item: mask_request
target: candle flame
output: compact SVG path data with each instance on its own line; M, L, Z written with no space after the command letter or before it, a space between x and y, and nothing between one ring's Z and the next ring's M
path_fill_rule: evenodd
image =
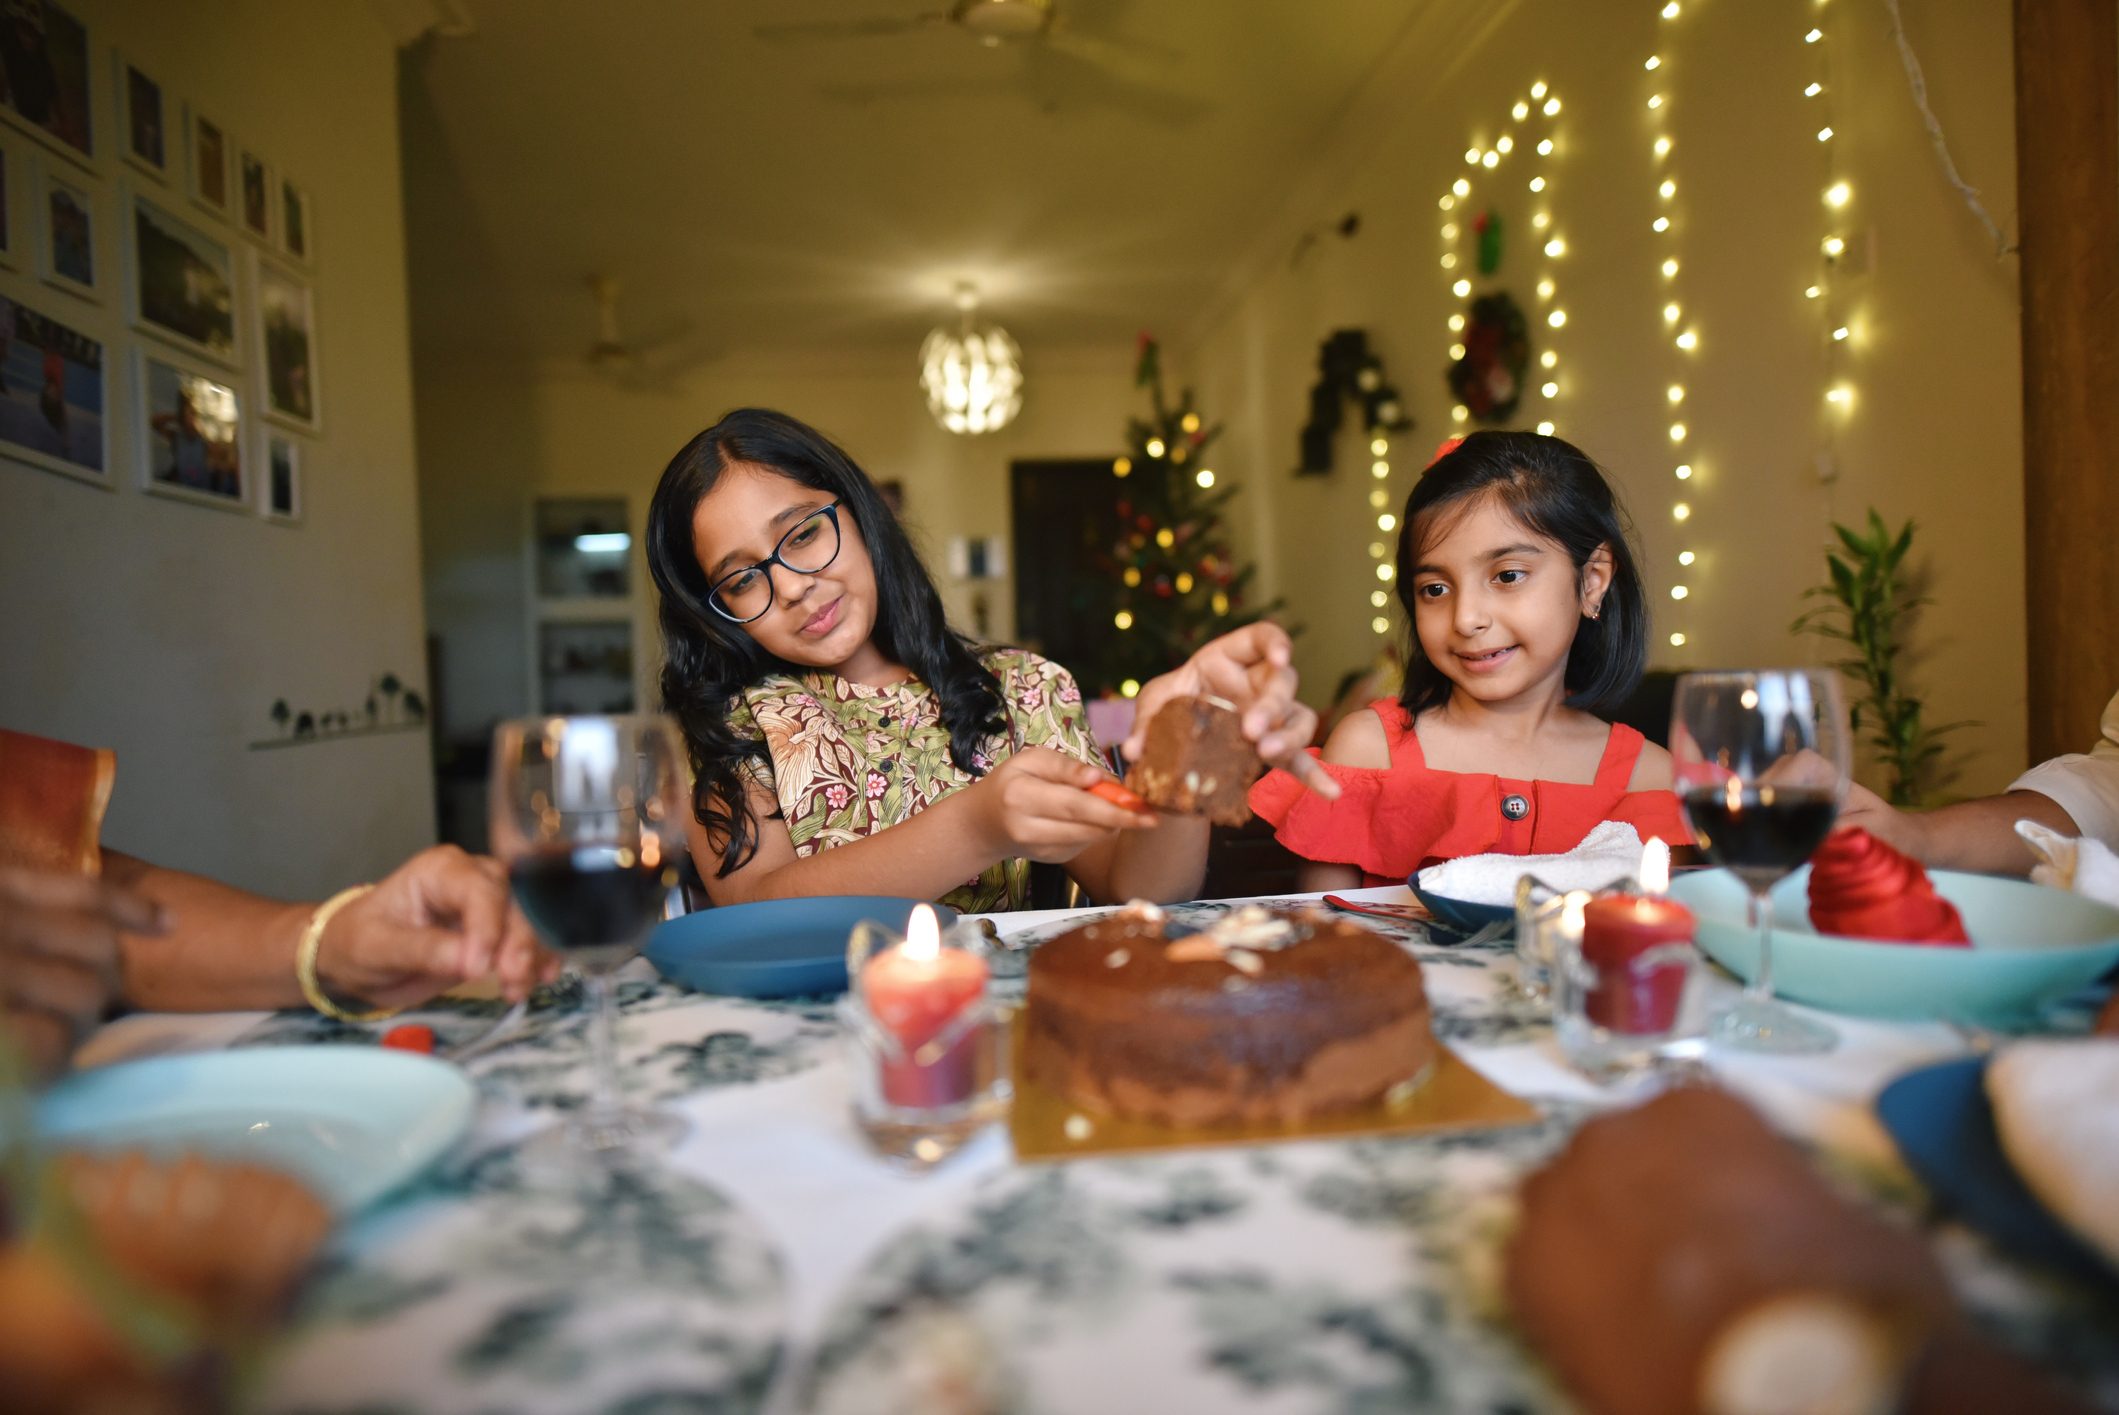
M1671 852L1669 845L1658 837L1651 836L1644 844L1642 862L1637 877L1643 893L1653 896L1660 896L1666 893L1669 887Z
M909 917L903 948L904 956L908 959L925 962L937 959L940 951L940 933L938 917L930 905L923 903L915 906Z
M1575 890L1563 896L1560 926L1565 935L1576 942L1580 942L1585 926L1585 909L1590 896L1586 891Z

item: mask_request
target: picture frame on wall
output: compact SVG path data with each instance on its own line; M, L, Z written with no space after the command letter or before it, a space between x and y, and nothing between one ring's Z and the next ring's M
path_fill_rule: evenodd
M22 241L17 238L18 224L14 218L17 193L23 186L25 177L23 160L11 144L0 142L0 269L20 269Z
M265 427L261 439L262 449L258 459L261 514L268 521L281 524L298 524L302 515L302 472L303 448L299 440L285 433Z
M99 340L34 307L0 296L0 456L113 490L107 459L106 411L108 391L106 347Z
M59 162L40 162L34 207L38 273L45 282L87 300L101 300L98 240L100 213L97 192L87 183L74 180L74 171Z
M288 256L306 267L311 264L314 235L310 199L306 189L298 187L294 182L281 178L280 247Z
M272 169L264 159L246 149L239 149L238 224L245 233L270 244L273 232L272 217L274 186Z
M256 339L264 397L262 417L285 426L311 432L321 430L313 290L296 272L261 256L256 261L254 292Z
M0 71L8 80L0 89L0 115L63 155L91 167L94 159L94 133L89 31L70 9L54 0L10 0L0 31Z
M186 124L187 188L193 202L224 221L230 218L231 168L232 145L224 127L204 113L188 111Z
M144 343L135 346L135 418L133 432L141 486L149 492L248 515L251 510L242 443L241 396L226 372Z
M121 149L126 162L158 180L168 180L171 152L169 108L162 85L121 51L113 54Z
M144 193L129 193L127 220L127 314L134 326L208 358L233 365L237 350L234 253L228 243L171 212Z

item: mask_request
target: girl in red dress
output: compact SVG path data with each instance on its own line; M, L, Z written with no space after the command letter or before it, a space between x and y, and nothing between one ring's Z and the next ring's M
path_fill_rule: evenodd
M1594 462L1564 440L1525 433L1478 431L1440 458L1423 473L1404 508L1394 578L1415 634L1402 694L1351 714L1327 738L1321 758L1342 792L1334 801L1307 791L1285 770L1272 771L1253 788L1249 802L1305 860L1301 887L1314 891L1401 882L1428 863L1475 853L1549 854L1572 849L1602 820L1619 820L1675 843L1689 840L1672 786L1670 757L1631 728L1601 721L1592 710L1622 701L1639 681L1646 653L1648 614L1622 511Z

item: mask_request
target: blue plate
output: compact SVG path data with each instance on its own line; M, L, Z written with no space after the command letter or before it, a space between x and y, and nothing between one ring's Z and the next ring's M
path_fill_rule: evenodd
M749 997L842 993L848 986L846 951L854 926L867 919L902 935L910 912L921 901L887 896L834 896L763 901L704 910L664 922L651 935L644 954L665 978L701 992ZM958 919L954 910L934 905L945 929Z
M460 1069L424 1056L374 1047L341 1045L259 1048L169 1056L88 1070L65 1078L39 1099L35 1121L40 1137L74 1148L186 1151L251 1161L294 1174L341 1216L360 1210L424 1170L461 1138L475 1111L475 1089Z
M1910 1167L1946 1208L2019 1258L2109 1286L2119 1285L2119 1274L2047 1211L2016 1173L2001 1146L1984 1083L1985 1057L1945 1062L1903 1075L1884 1088L1875 1101L1877 1113Z
M1445 928L1467 937L1493 923L1506 922L1513 924L1515 912L1512 907L1491 905L1437 895L1421 889L1415 875L1408 879L1408 887Z
M2011 1025L2036 1016L2041 1007L2091 985L2119 964L2119 910L2072 893L2016 880L1940 869L1928 871L1937 892L1959 908L1972 947L1909 946L1816 934L1809 926L1807 891L1809 867L1804 866L1772 889L1774 921L1773 964L1775 991L1783 997L1837 1011L1869 1016ZM1672 881L1671 897L1692 909L1698 918L1697 945L1717 962L1747 980L1756 968L1757 940L1747 916L1745 888L1726 868L1683 873Z

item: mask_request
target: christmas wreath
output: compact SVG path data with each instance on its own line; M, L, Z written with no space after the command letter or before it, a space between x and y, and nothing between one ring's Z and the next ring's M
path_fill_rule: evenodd
M1476 421L1505 422L1513 415L1520 401L1530 354L1527 322L1519 306L1507 293L1497 292L1481 296L1470 304L1462 339L1464 353L1450 368L1447 381L1454 395Z

